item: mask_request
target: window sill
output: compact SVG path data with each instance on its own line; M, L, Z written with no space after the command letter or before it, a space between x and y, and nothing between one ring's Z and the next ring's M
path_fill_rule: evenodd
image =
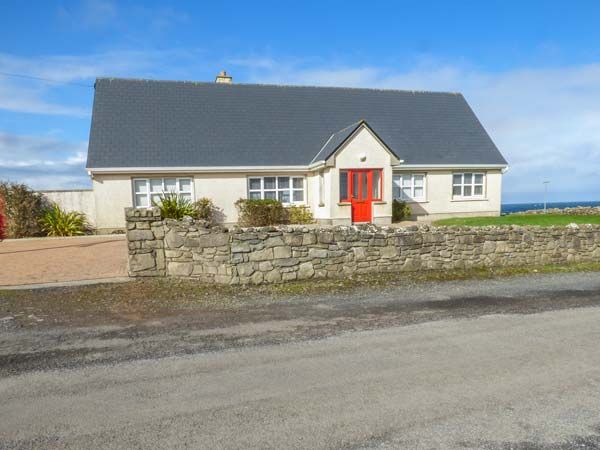
M472 197L470 198L453 198L452 197L451 202L463 202L482 201L488 201L489 199L485 197Z
M393 199L402 202L404 202L408 204L414 204L429 203L429 201L427 200L409 200Z
M378 200L371 200L372 204L386 204L389 202ZM352 204L352 202L338 202L337 205L340 206L351 206Z

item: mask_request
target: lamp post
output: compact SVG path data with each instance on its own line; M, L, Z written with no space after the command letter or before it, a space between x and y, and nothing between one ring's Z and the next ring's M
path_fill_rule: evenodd
M548 184L551 182L547 180L545 181L543 181L544 187L544 214L548 213L547 212L547 196Z

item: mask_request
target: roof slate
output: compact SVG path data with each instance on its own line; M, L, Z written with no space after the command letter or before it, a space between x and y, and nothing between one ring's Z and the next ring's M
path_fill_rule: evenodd
M307 166L323 149L346 137L348 125L366 121L397 156L407 164L507 164L504 159L461 94L346 88L205 83L99 78L96 82L87 168L267 166Z

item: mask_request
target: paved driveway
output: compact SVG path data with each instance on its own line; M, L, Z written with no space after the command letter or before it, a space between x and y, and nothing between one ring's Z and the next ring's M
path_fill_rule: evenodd
M127 276L127 246L124 235L108 235L104 236L91 236L68 238L51 238L7 240L0 242L0 286L7 286L111 278Z

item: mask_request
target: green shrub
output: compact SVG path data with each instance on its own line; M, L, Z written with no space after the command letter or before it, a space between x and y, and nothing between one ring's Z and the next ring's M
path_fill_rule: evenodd
M310 224L315 222L314 218L312 213L309 207L303 206L291 206L286 208L287 222L291 224Z
M184 218L185 216L196 217L196 209L191 201L182 196L175 193L165 193L160 196L160 200L157 202L153 201L153 205L160 209L162 218L166 218L180 220Z
M392 222L399 222L408 219L411 215L411 208L406 202L397 200L393 200L392 209Z
M8 238L18 238L43 235L39 222L44 212L48 207L48 203L42 194L34 191L24 184L0 182L0 195L4 200L5 204L6 234Z
M276 200L267 200L240 199L234 204L238 210L239 219L238 220L240 225L250 227L256 227L274 225L283 223L285 219L285 212L282 203Z
M50 208L46 210L40 220L40 225L45 234L49 236L76 236L83 235L89 229L85 215L83 213L76 211L68 212L60 208L58 205L54 204Z
M195 218L207 221L208 222L212 222L217 217L215 217L219 210L214 204L211 199L205 197L196 201L193 205L195 209Z

